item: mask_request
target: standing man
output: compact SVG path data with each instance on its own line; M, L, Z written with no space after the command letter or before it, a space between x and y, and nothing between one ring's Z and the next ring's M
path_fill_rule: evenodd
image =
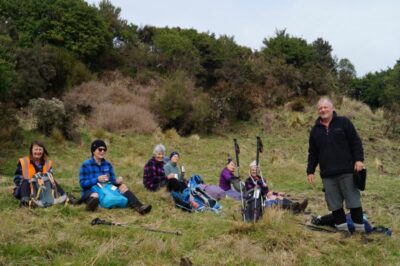
M152 207L151 205L143 205L135 195L134 193L129 190L127 186L123 182L122 178L116 178L113 167L105 158L107 147L103 140L94 140L91 145L91 158L83 162L80 168L79 179L80 177L80 185L82 189L82 199L86 204L86 210L91 211L95 211L99 204L99 196L93 187L100 183L110 182L118 187L118 191L128 200L128 206L143 215L149 213Z
M313 185L315 181L314 173L317 165L320 167L320 173L325 191L325 198L327 202L328 208L333 214L336 227L339 231L349 232L343 207L344 200L347 208L350 209L352 219L355 226L355 231L364 232L363 218L363 214L359 191L354 184L353 177L354 171L360 171L365 168L364 163L364 154L361 140L356 130L350 120L345 117L338 116L334 110L332 101L327 97L323 97L318 102L317 107L319 117L311 131L309 141L307 176L308 182Z

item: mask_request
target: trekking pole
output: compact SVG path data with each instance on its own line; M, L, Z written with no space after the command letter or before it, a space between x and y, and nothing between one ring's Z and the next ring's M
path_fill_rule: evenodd
M241 202L243 221L245 221L245 211L243 195L242 183L240 180L240 165L239 158L240 150L239 146L237 142L237 139L234 139L234 146L236 158L237 167L238 173L239 183L241 198Z
M121 223L110 221L103 220L97 217L91 221L91 225L106 225L115 226L128 227L132 227L133 225L131 224ZM141 226L138 226L139 228L144 230L147 231L162 233L169 234L177 235L181 235L183 234L179 231L170 231L157 229L149 228Z
M263 144L260 137L258 135L256 138L256 160L257 174L259 174L262 182L264 185L264 179L261 172L259 161L259 154L263 152ZM263 213L263 205L261 202L262 207L261 208L261 216ZM257 199L255 199L256 201L255 205L257 208ZM255 211L256 213L256 209L255 207Z

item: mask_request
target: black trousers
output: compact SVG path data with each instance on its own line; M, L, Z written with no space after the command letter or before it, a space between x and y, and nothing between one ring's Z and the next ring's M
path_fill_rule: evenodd
M167 180L167 190L170 191L180 192L181 193L187 186L186 184L174 178Z

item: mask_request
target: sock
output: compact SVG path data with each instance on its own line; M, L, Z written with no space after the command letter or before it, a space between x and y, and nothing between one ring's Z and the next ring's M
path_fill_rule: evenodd
M138 200L138 198L129 190L122 194L128 199L128 206L132 208L142 207L140 206L144 205Z
M349 231L347 223L344 223L340 224L334 226L338 229L336 230L343 231Z
M351 208L350 211L352 220L354 224L363 224L363 214L362 207L358 207L360 208Z
M342 207L341 209L340 209L333 211L332 212L332 213L334 220L335 225L339 225L345 223L346 225L346 216L344 211Z

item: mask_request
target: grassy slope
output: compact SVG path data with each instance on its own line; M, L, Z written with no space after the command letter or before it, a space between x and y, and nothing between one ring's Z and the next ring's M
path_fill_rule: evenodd
M390 238L378 235L371 236L374 241L367 245L361 245L359 237L343 240L339 235L308 231L296 223L309 220L307 215L294 216L281 211L272 210L266 213L263 220L255 225L240 223L240 204L229 199L222 200L223 212L219 216L209 213L189 214L174 208L167 192L149 193L144 190L142 184L142 167L151 154L154 144L161 142L167 145L168 151L177 150L182 154L182 161L189 173L198 173L209 183L217 183L219 173L228 155L234 156L232 138L237 137L241 148L242 176L247 172L247 166L255 156L255 137L262 126L257 123L238 124L224 136L193 137L182 138L171 133L148 135L119 135L101 132L83 132L82 144L64 143L51 138L44 139L54 161L57 178L66 190L78 194L79 188L77 173L81 162L89 156L89 142L96 137L105 138L109 144L108 158L114 165L118 175L122 175L132 189L144 202L152 204L154 208L150 215L141 217L129 209L121 210L100 210L95 213L86 213L83 207L59 206L47 209L34 209L18 208L18 203L10 197L13 173L17 158L25 154L25 149L11 153L2 167L0 192L0 264L15 265L123 265L177 265L181 257L190 257L195 265L372 265L395 265L399 260L400 241L397 236L399 230L400 200L397 194L400 170L397 164L400 158L399 142L386 139L382 134L382 114L373 114L362 105L345 101L339 113L351 116L364 142L369 173L366 191L362 193L364 206L373 222L391 227L394 231L394 237ZM270 185L274 190L285 191L297 199L308 197L310 201L310 209L313 213L326 214L326 209L320 179L314 189L306 184L305 169L308 133L315 116L312 110L299 115L282 109L273 111L275 118L269 133L262 134L266 152L261 155L261 165ZM105 227L93 227L88 223L96 217L134 224L129 228ZM140 225L169 230L179 230L183 232L183 237L142 231ZM34 132L26 131L24 147L33 139L42 137Z

